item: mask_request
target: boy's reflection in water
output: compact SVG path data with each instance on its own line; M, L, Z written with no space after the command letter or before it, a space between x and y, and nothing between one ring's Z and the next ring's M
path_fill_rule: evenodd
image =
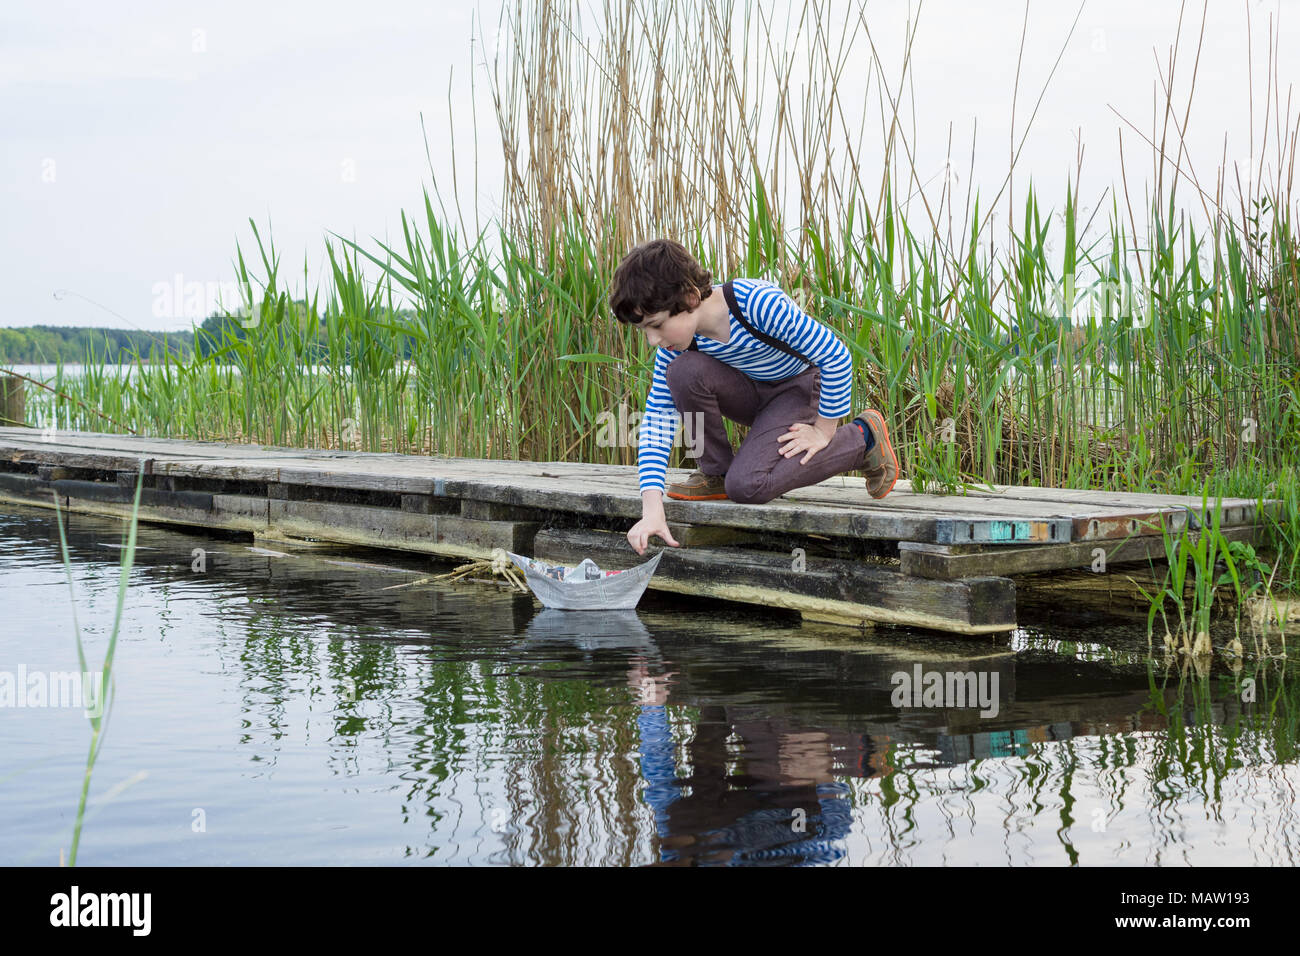
M641 772L648 784L642 796L654 811L662 863L678 865L793 865L834 862L845 854L840 842L850 829L851 817L847 786L833 778L832 739L822 731L794 731L780 719L749 720L728 718L723 705L702 705L695 735L681 744L690 775L677 775L677 743L673 738L666 707L672 671L652 676L644 659L635 658L628 672L629 685L638 692L640 705Z

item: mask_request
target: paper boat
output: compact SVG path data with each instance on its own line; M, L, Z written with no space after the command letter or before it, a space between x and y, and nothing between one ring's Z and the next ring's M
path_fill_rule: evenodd
M590 559L584 559L575 567L549 564L506 551L507 556L523 571L532 591L545 607L567 610L614 610L635 608L662 556L662 551L639 566L622 571L603 571Z

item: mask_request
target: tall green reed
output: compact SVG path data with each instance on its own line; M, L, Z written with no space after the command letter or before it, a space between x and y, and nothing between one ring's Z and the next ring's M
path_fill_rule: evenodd
M108 718L115 695L113 668L121 621L136 544L138 511L143 481L143 463L139 470L129 526L125 534L125 545L122 549L116 608L103 662L99 669L99 683L96 698L96 713L87 713L92 731L73 830L68 866L76 865L92 772L101 751ZM85 649L76 615L76 602L67 543L57 493L54 498L63 562L71 598L76 646L82 679L91 673L87 665Z

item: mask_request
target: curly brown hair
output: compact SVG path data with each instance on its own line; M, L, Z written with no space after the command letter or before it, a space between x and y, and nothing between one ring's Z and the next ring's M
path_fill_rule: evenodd
M712 275L677 241L662 238L648 241L635 247L626 254L614 272L609 301L611 310L620 322L638 324L645 316L664 311L674 314L685 311L692 306L689 298L693 292L701 300L708 298L712 291Z

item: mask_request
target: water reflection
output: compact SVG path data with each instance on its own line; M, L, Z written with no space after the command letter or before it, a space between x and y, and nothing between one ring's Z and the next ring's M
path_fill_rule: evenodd
M849 832L850 816L846 786L834 780L829 735L815 731L797 732L783 720L728 719L726 707L708 704L691 708L689 731L679 745L670 717L669 701L676 673L636 611L615 611L602 614L546 609L527 625L525 646L569 645L589 654L600 649L627 656L626 684L634 697L639 797L652 808L660 861L666 864L701 863L734 865L834 861L845 854L838 842Z
M1002 863L1024 864L1294 863L1300 830L1294 811L1298 700L1292 673L1276 662L1198 672L1145 659L1145 637L1126 632L1054 630L978 641L887 629L865 636L751 608L719 607L648 593L639 610L602 613L537 610L532 598L477 586L407 585L429 569L421 557L313 552L255 553L246 542L143 526L123 628L116 726L96 772L99 793L148 762L152 773L99 815L85 844L86 862L384 862L715 865ZM53 513L16 508L0 513L0 669L54 667L72 644ZM16 822L0 839L0 860L19 862L59 830L84 747L84 719L16 709L0 712L0 744L15 766L44 760L53 768L0 782L0 814ZM83 627L102 638L116 583L118 522L74 514L68 532ZM968 706L896 706L897 674L975 672L997 678L998 712L987 719ZM210 807L208 818L239 820L200 842L170 818L192 806ZM192 571L195 547L206 549L206 572Z

